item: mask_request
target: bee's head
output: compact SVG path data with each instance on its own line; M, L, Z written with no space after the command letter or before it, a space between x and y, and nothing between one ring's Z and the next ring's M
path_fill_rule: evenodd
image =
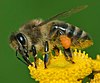
M12 33L10 37L10 44L12 48L16 50L16 56L18 59L19 60L25 64L28 65L32 65L28 58L29 57L28 52L28 46L27 42L28 44L26 36L24 34L20 33ZM25 61L24 61L20 58L17 56L18 52L20 53ZM34 51L34 48L33 49Z
M20 33L12 33L10 37L10 46L16 50L20 50L19 49L27 47L27 40L24 34Z

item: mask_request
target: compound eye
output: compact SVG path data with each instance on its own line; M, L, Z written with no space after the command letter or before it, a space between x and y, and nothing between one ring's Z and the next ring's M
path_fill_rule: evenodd
M22 33L18 33L16 36L17 40L23 45L25 45L26 41L25 43L25 37Z

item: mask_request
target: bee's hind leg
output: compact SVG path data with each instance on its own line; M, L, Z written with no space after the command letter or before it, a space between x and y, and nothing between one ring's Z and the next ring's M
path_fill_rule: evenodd
M44 67L47 68L46 63L48 62L48 58L49 54L48 55L49 47L48 41L45 41L44 44L44 53L45 51L44 60Z
M75 63L72 59L72 54L70 48L66 49L64 49L64 54L67 60L69 56L70 59L71 60L68 60L74 64Z

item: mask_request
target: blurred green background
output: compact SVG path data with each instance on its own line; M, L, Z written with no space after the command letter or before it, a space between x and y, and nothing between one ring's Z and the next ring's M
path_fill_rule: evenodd
M83 11L80 12L72 16L65 20L65 21L77 26L82 27L82 29L86 31L92 36L94 43L94 45L86 50L89 54L90 57L91 55L94 59L96 56L96 54L100 54L100 33L100 0L0 0L0 66L1 64L0 71L0 83L35 83L35 82L31 77L29 74L29 70L28 69L24 64L17 60L15 56L15 52L9 47L9 35L13 32L18 30L20 26L29 21L36 18L43 18L45 21L45 19L54 15L58 13L63 11L68 10L77 6L84 5L86 4L90 6L89 7Z

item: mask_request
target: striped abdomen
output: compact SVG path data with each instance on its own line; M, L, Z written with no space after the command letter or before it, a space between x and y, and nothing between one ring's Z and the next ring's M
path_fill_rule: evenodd
M92 45L93 43L91 39L87 33L79 28L68 23L64 24L66 23L62 24L59 24L54 26L54 29L58 29L60 33L60 34L64 34L70 38L71 38L71 43L72 41L71 48L73 48L82 49L88 47Z

